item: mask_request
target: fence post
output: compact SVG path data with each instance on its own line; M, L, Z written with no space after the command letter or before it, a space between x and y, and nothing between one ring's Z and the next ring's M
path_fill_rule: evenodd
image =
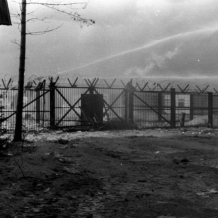
M94 93L94 87L91 85L89 88L90 94L93 95Z
M39 99L40 94L40 90L36 90L36 98L38 98L36 101L36 123L40 123L40 97Z
M158 92L158 121L160 122L162 119L161 114L162 116L162 92Z
M175 114L176 110L175 112L176 101L175 88L171 88L170 97L171 95L171 127L173 127L173 129L176 125L176 112Z
M55 82L53 82L53 78L51 78L50 85L50 127L51 129L55 129Z
M212 92L208 92L208 127L213 128L213 93Z
M128 90L129 89L125 88L125 120L127 123L128 119Z
M132 124L134 121L134 109L133 102L134 104L133 96L133 92L132 89L129 93L129 119Z
M128 81L127 87L128 95L128 118L131 123L135 122L134 121L134 88L132 84L132 80L131 79L129 83Z
M193 107L193 94L190 94L190 120L193 120L193 110L194 112Z

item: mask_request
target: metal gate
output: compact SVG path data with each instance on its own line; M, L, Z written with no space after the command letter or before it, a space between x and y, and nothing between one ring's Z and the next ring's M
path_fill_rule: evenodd
M117 88L113 87L115 80L110 84L106 83L108 87L97 87L98 79L90 80L85 80L87 87L80 87L76 85L77 79L72 84L70 81L71 87L59 87L53 86L53 91L51 90L52 101L51 112L52 115L51 120L51 125L53 128L60 127L64 127L85 124L87 124L87 120L84 119L84 112L82 108L82 96L94 95L99 96L99 95L103 97L103 113L102 111L103 122L106 122L108 120L125 120L125 88ZM100 117L100 122L102 120Z
M134 99L133 103L134 107L134 122L140 125L141 126L147 127L162 126L170 126L171 124L171 108L170 95L159 92L140 92L136 91L133 93Z

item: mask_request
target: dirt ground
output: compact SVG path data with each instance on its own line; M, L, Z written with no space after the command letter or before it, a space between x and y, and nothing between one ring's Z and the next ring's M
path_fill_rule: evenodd
M27 141L23 145L12 144L4 156L0 157L0 217L10 217L17 218L26 217L43 218L54 217L63 217L106 218L203 218L218 217L218 131L204 128L188 128L190 129L165 130L161 129L149 130L135 130L69 133L60 131L34 134L30 134L26 137Z

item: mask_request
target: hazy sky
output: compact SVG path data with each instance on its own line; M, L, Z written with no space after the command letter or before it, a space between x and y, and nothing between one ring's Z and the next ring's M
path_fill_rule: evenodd
M28 23L27 30L34 31L42 30L48 27L53 28L63 24L59 30L39 36L27 36L27 51L26 74L27 78L32 75L41 76L47 76L58 73L63 76L70 77L81 75L91 77L146 77L150 76L173 77L178 76L183 77L218 76L218 0L90 0L88 5L85 10L79 9L76 11L84 17L95 20L95 25L81 28L79 23L73 21L66 15L62 15L48 9L40 7L35 11L35 15L40 18L47 17L51 18L44 23L40 21ZM0 51L1 75L17 75L19 63L19 47L11 41L15 40L20 41L18 27L15 23L17 19L12 17L13 26L0 26ZM11 0L8 0L9 6L11 13L16 13L19 9L18 5ZM28 12L35 10L37 6L28 6Z

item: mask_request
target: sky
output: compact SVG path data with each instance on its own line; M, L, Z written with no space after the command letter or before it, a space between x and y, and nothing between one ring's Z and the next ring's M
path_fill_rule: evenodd
M68 16L38 5L28 5L27 10L30 14L28 18L38 17L38 21L27 22L27 29L30 33L60 26L57 30L41 35L27 35L27 42L26 77L61 75L63 77L85 77L92 78L96 77L137 78L157 77L172 78L178 77L185 78L209 78L218 76L218 0L90 0L86 8L82 9L80 4L72 10L79 13L82 17L95 20L95 25L86 26L74 21ZM17 77L19 67L19 47L15 42L20 43L20 34L17 23L18 19L12 15L13 26L0 26L0 49L1 77ZM19 0L8 0L10 12L14 14L19 13ZM69 0L64 0L61 2L74 2ZM46 2L42 0L31 1ZM45 17L49 18L42 21Z

